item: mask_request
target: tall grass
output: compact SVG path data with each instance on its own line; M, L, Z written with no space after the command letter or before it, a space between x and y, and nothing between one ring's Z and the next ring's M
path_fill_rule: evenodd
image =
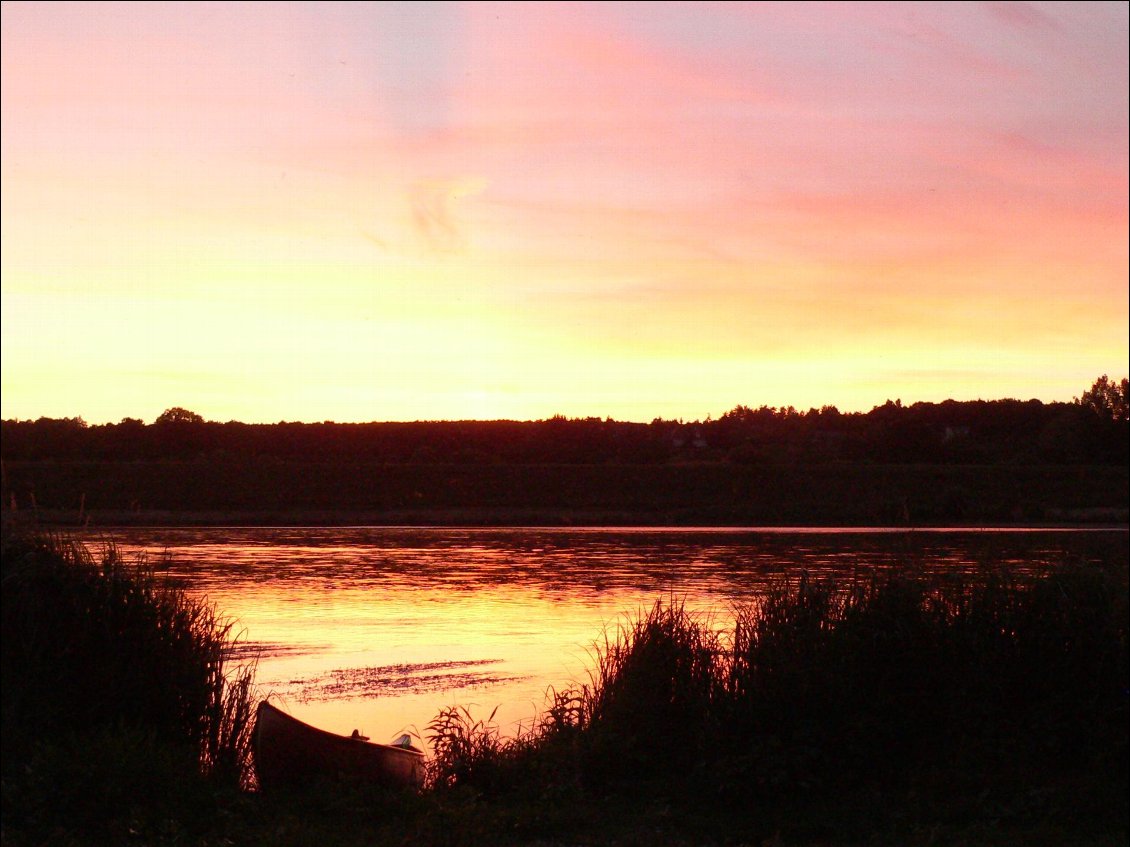
M435 754L429 764L428 782L434 788L452 787L461 784L473 783L483 788L493 787L506 762L518 750L519 742L503 738L493 720L495 712L484 720L475 719L466 707L453 706L441 710L427 728L426 735Z
M180 761L178 785L199 778L215 786L236 788L249 780L253 715L253 666L231 666L234 631L207 603L192 598L163 581L147 561L126 562L114 545L107 545L96 558L76 540L5 526L2 544L3 564L2 711L6 817L17 808L27 774L56 801L92 793L109 803L115 778L97 772L100 767L117 771L116 761ZM142 767L143 783L161 783L150 767ZM50 781L41 778L45 767L55 775ZM115 737L122 748L114 753Z
M709 619L693 614L681 602L658 603L633 619L622 620L597 649L595 667L589 683L579 691L584 728L582 768L589 782L602 790L609 783L646 789L651 783L689 775L709 760L711 746L718 735L719 699L722 694L721 642Z
M453 768L454 746L437 745L437 766L448 775L444 784L475 784L502 761L523 762L523 789L549 772L558 782L573 781L591 796L646 794L676 798L763 800L823 792L897 789L928 773L961 773L964 780L1036 782L1074 773L1125 783L1127 751L1127 575L1125 561L1111 566L1067 564L1035 575L991 568L961 577L903 571L821 581L806 578L777 585L755 602L735 610L732 627L723 629L677 602L658 603L608 633L599 647L590 682L554 696L544 720L524 737L505 743L483 723L463 732L457 757L475 767ZM450 714L444 732L465 716Z

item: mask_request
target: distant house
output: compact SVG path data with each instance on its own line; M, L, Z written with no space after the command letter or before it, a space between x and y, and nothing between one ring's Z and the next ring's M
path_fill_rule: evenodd
M943 443L949 443L956 440L961 440L968 439L970 435L970 428L967 426L946 426L944 432L942 439Z
M696 449L703 449L709 446L707 441L700 429L696 428L688 436L683 428L673 429L670 436L671 444L676 448L681 448L689 446Z

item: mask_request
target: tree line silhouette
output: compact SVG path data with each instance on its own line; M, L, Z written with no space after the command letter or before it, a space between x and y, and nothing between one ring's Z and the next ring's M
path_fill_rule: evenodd
M554 417L536 421L450 421L253 424L211 421L178 406L167 410L150 424L129 417L116 424L88 425L80 418L2 421L2 456L7 461L70 460L134 461L206 458L291 461L361 461L394 464L652 464L687 462L720 462L757 465L802 462L915 463L946 464L1049 463L1125 464L1128 460L1127 378L1117 382L1104 375L1074 401L1046 403L1037 400L947 401L937 403L889 401L866 412L843 413L832 405L803 412L791 407L737 406L718 418L694 421L656 419L646 424L595 418Z

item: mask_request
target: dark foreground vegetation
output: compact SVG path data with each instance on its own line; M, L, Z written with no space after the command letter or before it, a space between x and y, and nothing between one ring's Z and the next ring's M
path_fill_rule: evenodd
M781 584L722 628L670 601L625 620L599 643L590 681L552 695L540 724L514 739L459 708L440 713L426 732L436 753L425 792L399 794L341 785L319 785L296 794L265 796L249 789L247 717L255 696L246 671L224 673L232 635L210 611L161 586L149 570L124 566L111 551L98 563L65 541L6 530L3 547L3 843L8 844L583 844L1124 844L1128 833L1127 535L1112 533L1102 560L1066 561L1040 574L987 565L973 577L891 571L833 583L803 579Z
M904 405L892 401L867 413L844 414L832 407L808 410L737 407L716 420L641 424L595 419L338 424L210 422L184 409L170 409L149 425L130 418L114 425L88 426L79 418L2 422L3 506L53 523L142 524L417 524L878 525L1084 523L1125 523L1130 512L1130 430L1126 410L1126 380L1116 384L1104 377L1073 403L1007 400Z
M192 816L214 809L214 790L237 791L245 782L250 766L252 669L230 667L231 630L210 607L165 585L144 562L126 563L112 546L97 561L80 544L57 536L22 531L5 524L3 540L2 708L4 844L24 832L36 833L35 841L79 844L95 834L110 839L157 826L162 819Z

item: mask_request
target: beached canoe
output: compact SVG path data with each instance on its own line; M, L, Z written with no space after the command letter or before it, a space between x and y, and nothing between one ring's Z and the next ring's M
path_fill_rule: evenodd
M309 725L287 714L264 700L258 705L255 735L255 764L260 786L265 789L286 785L295 786L308 785L320 779L339 779L395 786L420 786L424 779L425 752L411 745L406 735L396 744L374 744L355 732L353 736L338 735Z

